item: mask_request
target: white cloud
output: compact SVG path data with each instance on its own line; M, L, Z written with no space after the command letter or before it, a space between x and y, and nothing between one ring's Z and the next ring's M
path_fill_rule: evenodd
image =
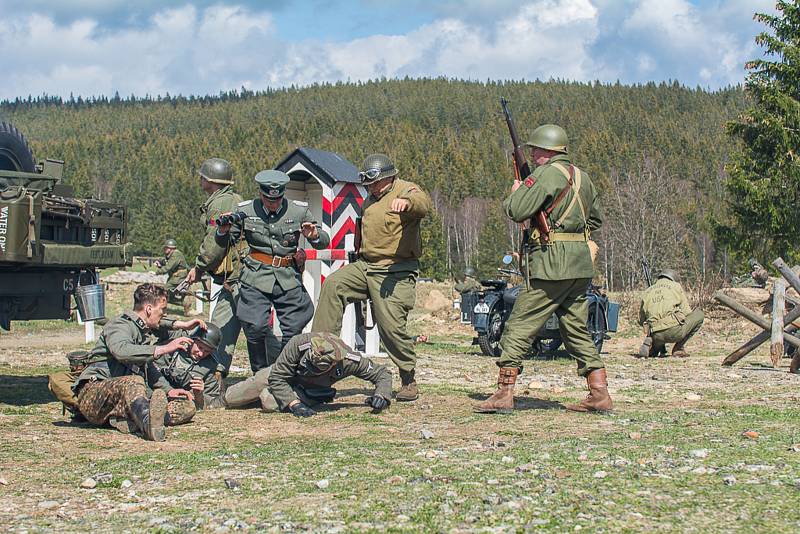
M133 26L104 27L98 20L87 18L64 23L39 11L6 16L0 28L0 69L6 74L0 88L0 98L43 94L75 95L119 94L211 94L244 86L252 89L339 80L363 80L381 77L442 76L475 79L547 79L648 81L672 78L691 84L718 86L743 80L742 64L759 52L753 44L754 26L749 20L753 10L769 11L771 0L730 0L695 5L685 0L532 0L508 9L493 9L489 0L471 0L465 4L471 15L459 18L455 9L443 11L450 14L404 33L375 35L334 43L311 38L287 42L279 38L274 17L268 13L234 5L192 6L159 9Z

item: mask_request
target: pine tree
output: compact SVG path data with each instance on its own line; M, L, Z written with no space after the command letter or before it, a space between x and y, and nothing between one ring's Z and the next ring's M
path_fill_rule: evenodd
M776 5L779 15L756 14L754 18L770 28L756 37L756 42L766 51L766 58L749 62L746 66L749 71L745 87L752 104L738 119L727 124L727 133L742 143L726 168L730 176L725 184L729 194L732 219L729 224L718 226L718 234L726 244L741 255L753 255L763 261L779 256L796 258L800 252L798 241L800 234L800 160L800 47L800 2L779 0Z

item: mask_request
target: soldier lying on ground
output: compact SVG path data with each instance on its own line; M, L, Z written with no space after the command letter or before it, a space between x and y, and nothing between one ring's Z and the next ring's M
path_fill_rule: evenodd
M289 411L297 417L308 417L316 414L312 407L318 404L332 402L336 394L333 384L349 376L355 376L375 384L374 393L364 401L377 412L389 407L392 390L392 375L389 369L350 349L341 339L330 333L304 333L293 337L283 350L274 364L258 372L253 376L228 388L210 407L215 408L235 408L248 406L260 400L262 408L265 412Z
M224 385L221 372L217 371L219 363L214 354L220 346L222 338L220 328L212 323L206 323L206 329L199 327L189 336L193 343L186 350L180 349L172 353L164 355L153 361L173 388L179 388L190 392L196 409L202 409L220 395Z
M90 353L90 363L75 381L73 389L77 397L77 410L91 423L98 425L110 424L121 431L138 430L146 440L164 441L166 437L164 427L188 422L195 412L192 394L183 389L173 388L153 362L155 358L180 350L187 350L194 342L178 329L190 329L199 325L205 328L203 320L174 321L163 319L167 301L167 292L162 286L146 283L137 287L134 293L134 309L109 321L105 326L96 345ZM153 393L148 397L149 389Z

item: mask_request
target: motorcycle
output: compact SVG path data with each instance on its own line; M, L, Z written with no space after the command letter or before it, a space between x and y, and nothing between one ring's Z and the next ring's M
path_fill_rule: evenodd
M520 290L521 285L510 285L507 279L480 280L484 290L462 296L462 319L469 319L478 336L472 342L479 345L483 354L494 357L499 357L501 353L499 342ZM617 332L619 313L619 304L609 300L603 289L590 283L587 289L587 298L589 305L587 328L597 349L601 352L604 341L610 338L608 332ZM531 341L530 357L544 357L556 351L562 343L558 317L554 313ZM514 276L521 276L521 272L515 268L498 268L499 272L507 277ZM514 259L509 254L503 258L504 265L512 265Z

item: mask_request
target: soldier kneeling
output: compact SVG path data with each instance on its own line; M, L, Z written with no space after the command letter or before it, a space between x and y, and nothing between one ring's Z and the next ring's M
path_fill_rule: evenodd
M333 384L349 376L355 376L375 384L374 393L364 401L378 413L389 406L392 389L392 373L386 366L374 362L360 353L352 350L340 338L328 333L305 333L293 337L283 350L274 364L258 372L253 376L230 387L212 404L212 408L222 407L233 408L244 407L259 400L264 412L290 411L296 417L308 417L317 414L312 408L318 404L332 402L336 393Z
M174 321L163 318L167 302L167 291L161 286L149 283L138 286L134 293L134 309L111 320L106 324L95 347L89 353L89 363L74 382L73 390L77 398L77 409L91 424L102 425L109 423L120 431L139 430L146 440L161 441L166 440L165 427L189 422L195 413L192 394L183 389L173 387L152 361L157 358L181 350L188 350L194 341L185 336L183 330L206 325L202 320Z
M665 269L658 276L658 280L642 294L640 307L639 324L645 328L646 336L639 350L639 357L658 356L666 353L665 344L673 342L672 357L688 357L689 355L685 348L687 342L702 326L705 314L699 309L692 310L680 283L678 273L672 269Z

